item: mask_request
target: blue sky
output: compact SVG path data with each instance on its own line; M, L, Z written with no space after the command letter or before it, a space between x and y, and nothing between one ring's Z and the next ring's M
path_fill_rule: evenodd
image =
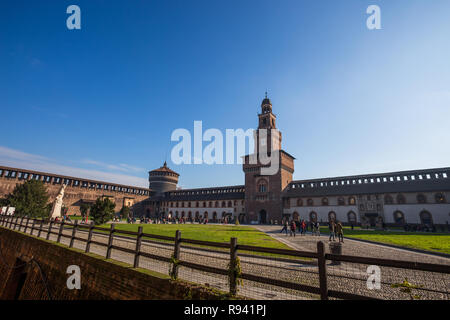
M264 92L268 90L283 138L283 148L296 157L294 179L301 179L449 166L450 114L450 2L446 0L421 0L271 1L259 0L231 1L16 1L8 0L0 2L0 99L1 117L0 164L146 186L147 171L161 166L167 156L169 166L180 173L180 186L184 188L244 184L244 176L240 165L174 165L170 160L170 150L177 143L169 141L172 131L178 128L192 129L194 120L202 120L204 129L255 128ZM373 3L381 7L382 30L368 30L366 8ZM81 30L68 30L66 9L71 3L81 7Z

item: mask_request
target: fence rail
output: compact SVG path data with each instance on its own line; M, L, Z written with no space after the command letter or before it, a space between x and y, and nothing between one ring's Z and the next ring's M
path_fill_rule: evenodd
M450 266L446 265L374 258L326 253L323 242L317 242L317 252L270 248L238 244L237 238L231 238L229 243L223 243L182 238L179 230L174 237L143 233L143 229L140 225L137 232L117 229L115 223L109 228L81 224L60 222L52 220L48 221L0 214L0 226L50 240L53 235L58 243L67 238L69 247L74 247L76 241L84 243L83 249L86 253L91 252L92 245L106 248L106 259L111 258L113 252L121 252L132 256L132 264L136 268L141 266L141 257L169 265L169 275L174 279L179 278L180 267L187 268L199 272L198 282L207 281L201 276L210 274L227 278L228 291L231 296L239 295L245 286L239 285L243 279L252 284L255 290L269 298L272 290L283 290L287 298L295 297L295 292L309 293L311 296L326 300L330 298L345 299L377 299L386 297L367 294L368 290L361 289L365 280L362 275L363 265L400 269L407 273L413 270L433 273L430 275L443 274L437 281L439 285L422 290L439 294L438 298L449 299ZM159 246L160 252L145 252L143 244ZM291 274L303 274L300 280L281 276L286 269ZM356 288L350 293L340 283L345 279L351 281L347 286ZM263 270L269 270L266 274L262 272L251 272L255 266ZM349 264L330 270L333 264L339 265L343 262ZM128 242L123 245L117 245L114 241L123 240ZM246 259L242 269L239 257ZM221 268L219 262L228 262L227 266ZM190 255L196 257L195 262L186 258ZM260 254L269 254L277 256L264 256ZM208 258L213 262L208 265ZM146 239L162 240L160 242ZM208 281L215 280L212 276Z

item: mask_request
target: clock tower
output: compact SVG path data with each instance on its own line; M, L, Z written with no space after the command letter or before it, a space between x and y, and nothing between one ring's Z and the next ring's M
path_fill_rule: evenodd
M266 93L266 95L261 104L261 112L258 116L258 128L254 132L255 146L254 153L244 157L243 170L245 174L245 206L247 222L264 224L274 220L282 220L282 199L281 195L284 188L292 181L292 177L294 170L294 158L281 148L282 134L276 129L276 116L272 111L272 104ZM276 166L274 171L269 174L265 171L260 169L270 166ZM265 158L271 161L268 165L263 159Z

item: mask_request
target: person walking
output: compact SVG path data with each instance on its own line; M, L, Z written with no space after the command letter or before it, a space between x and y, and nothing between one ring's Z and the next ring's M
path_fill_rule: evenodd
M302 235L306 235L306 225L307 227L305 220L303 220L302 223Z
M344 242L343 237L343 227L341 222L339 221L336 226L336 231L338 238L339 242Z
M287 220L285 220L283 227L280 233L283 233L284 230L286 233L286 237L288 233L288 225L289 225Z
M335 241L335 225L334 220L331 220L329 223L329 232L330 234L329 241Z
M296 224L294 220L291 221L290 230L290 236L292 236L292 233L295 238L296 228Z
M316 235L320 237L320 223L318 221L314 224L316 224Z

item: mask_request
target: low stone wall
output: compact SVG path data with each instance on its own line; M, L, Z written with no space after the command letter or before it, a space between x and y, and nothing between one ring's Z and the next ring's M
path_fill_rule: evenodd
M220 299L225 297L224 293L208 288L178 280L173 282L168 276L139 268L135 269L126 264L109 259L107 260L95 254L87 254L77 249L67 248L66 246L0 227L0 299L59 299L63 300L86 299L193 299ZM81 289L68 289L66 283L71 274L66 274L69 265L76 265L80 267L81 275Z

